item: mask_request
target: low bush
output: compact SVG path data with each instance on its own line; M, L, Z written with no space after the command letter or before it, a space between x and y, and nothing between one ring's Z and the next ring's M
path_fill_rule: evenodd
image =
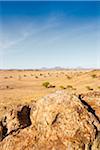
M40 77L41 76L44 74L40 73Z
M48 82L44 82L42 85L47 88L55 88L55 85L53 85Z
M42 85L47 88L49 87L50 83L48 82L44 82Z
M38 78L38 76L35 76L35 78Z
M73 86L71 85L67 85L67 88L73 89Z
M98 76L96 74L92 74L91 76L92 78L96 78Z
M24 75L24 77L27 77L27 75Z
M66 89L66 86L65 88L62 84L60 87L62 89Z
M69 79L70 81L71 77L67 75L67 79Z
M7 84L6 88L9 89L9 86Z
M13 76L8 77L11 78L13 78Z

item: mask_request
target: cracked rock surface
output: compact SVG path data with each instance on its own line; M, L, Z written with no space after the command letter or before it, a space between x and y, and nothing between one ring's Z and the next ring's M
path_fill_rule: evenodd
M1 138L0 146L0 150L55 150L91 150L89 149L95 150L99 150L100 148L100 121L92 111L89 111L88 107L78 98L80 97L73 95L75 94L70 94L63 91L57 91L57 92L44 97L36 102L33 103L28 106L28 105L21 106L17 106L11 110L5 115L1 121L0 126L0 140ZM4 135L4 126L6 130Z

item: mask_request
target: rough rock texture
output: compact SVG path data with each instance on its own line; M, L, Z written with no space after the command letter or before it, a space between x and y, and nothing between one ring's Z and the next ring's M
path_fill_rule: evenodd
M88 150L90 149L95 150L99 150L100 148L100 123L95 114L90 111L89 110L87 106L76 96L71 94L69 94L63 91L59 91L55 93L47 96L41 99L36 102L32 103L30 107L28 106L19 106L12 110L12 114L11 111L6 116L6 120L10 120L9 121L5 121L5 123L0 123L6 125L7 129L7 132L5 136L0 143L0 149L5 150L59 150ZM2 133L2 124L0 130L0 136ZM31 109L31 113L30 115L30 111Z
M99 120L100 120L100 92L96 91L92 92L90 92L81 94L82 101L83 100L86 102L94 109L95 113Z
M12 134L14 132L18 131L20 129L27 127L31 125L30 115L30 111L31 107L30 109L28 105L23 106L22 105L18 106L14 107L15 108L6 113L5 115L0 122L0 141L4 140L2 139L4 138L10 134Z

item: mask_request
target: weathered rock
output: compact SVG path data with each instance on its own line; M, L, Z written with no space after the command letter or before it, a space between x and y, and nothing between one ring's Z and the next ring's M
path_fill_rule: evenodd
M93 149L91 150L100 150L100 131L99 131L96 137L96 138L93 143L91 148Z
M11 134L12 132L16 131L21 128L24 128L31 125L30 114L30 109L28 105L22 106L24 105L20 105L13 108L13 109L6 113L6 115L2 118L2 122L1 120L3 126L6 126L7 130L7 135Z
M35 103L31 104L31 116L28 115L30 115L30 111L25 106L21 106L13 111L17 114L17 118L15 114L15 118L17 119L18 123L17 122L18 127L22 126L24 129L20 128L18 133L14 135L15 134L11 134L4 138L3 140L0 144L0 149L5 150L37 150L88 150L91 148L90 147L94 150L94 147L98 146L100 144L98 144L100 139L98 135L100 129L100 125L98 120L92 112L89 112L87 108L80 100L77 96L69 94L63 91L59 91L55 93L47 96L39 100ZM12 122L11 128L13 125L13 129L8 129L10 133L12 131L11 130L15 129ZM31 117L31 121L29 121L30 119ZM27 120L26 122L24 121Z
M99 120L100 120L100 91L96 91L92 92L84 93L80 94L82 99L83 100L89 104L94 110L95 113Z

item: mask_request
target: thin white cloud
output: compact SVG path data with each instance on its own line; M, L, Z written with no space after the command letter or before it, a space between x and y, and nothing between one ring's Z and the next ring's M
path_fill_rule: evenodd
M25 29L18 27L21 29L17 29L16 27L16 30L21 33L21 36L16 38L12 39L13 38L9 39L9 37L7 40L6 33L5 34L4 36L6 36L2 39L1 37L0 48L2 50L3 50L11 48L12 46L16 46L17 45L23 41L27 39L31 36L34 36L40 34L42 31L42 33L48 31L46 30L50 30L52 28L57 26L58 24L58 23L55 17L53 18L50 17L44 24L40 25L36 24L38 25L35 24L35 27L33 22L30 27L29 29L28 27L28 30L24 28ZM10 34L12 34L11 32ZM14 36L16 37L16 35Z
M81 59L80 61L81 63L83 58L83 65L87 65L91 62L96 62L95 63L95 66L99 64L99 60L98 62L96 61L97 57L96 52L97 54L96 49L98 50L100 45L97 46L99 47L94 47L97 45L95 44L96 38L96 32L98 32L99 31L95 31L96 25L96 23L92 22L84 24L76 24L69 26L65 24L61 24L61 23L58 18L49 19L49 17L46 21L40 24L36 24L32 22L28 27L19 27L18 31L18 35L13 38L3 38L4 42L0 44L2 48L2 51L4 51L5 61L6 67L7 65L11 66L11 62L13 62L14 61L16 65L21 64L18 66L22 65L27 66L26 59L29 60L29 67L34 61L34 65L42 64L40 65L44 65L47 61L49 65L54 65L52 64L58 63L59 66L60 62L62 65L67 63L73 65L74 67L74 63L78 64L80 58ZM92 55L93 61L91 58L89 63L86 58ZM23 63L21 63L22 58L23 59ZM63 62L66 60L68 62ZM95 48L95 53L94 51Z

